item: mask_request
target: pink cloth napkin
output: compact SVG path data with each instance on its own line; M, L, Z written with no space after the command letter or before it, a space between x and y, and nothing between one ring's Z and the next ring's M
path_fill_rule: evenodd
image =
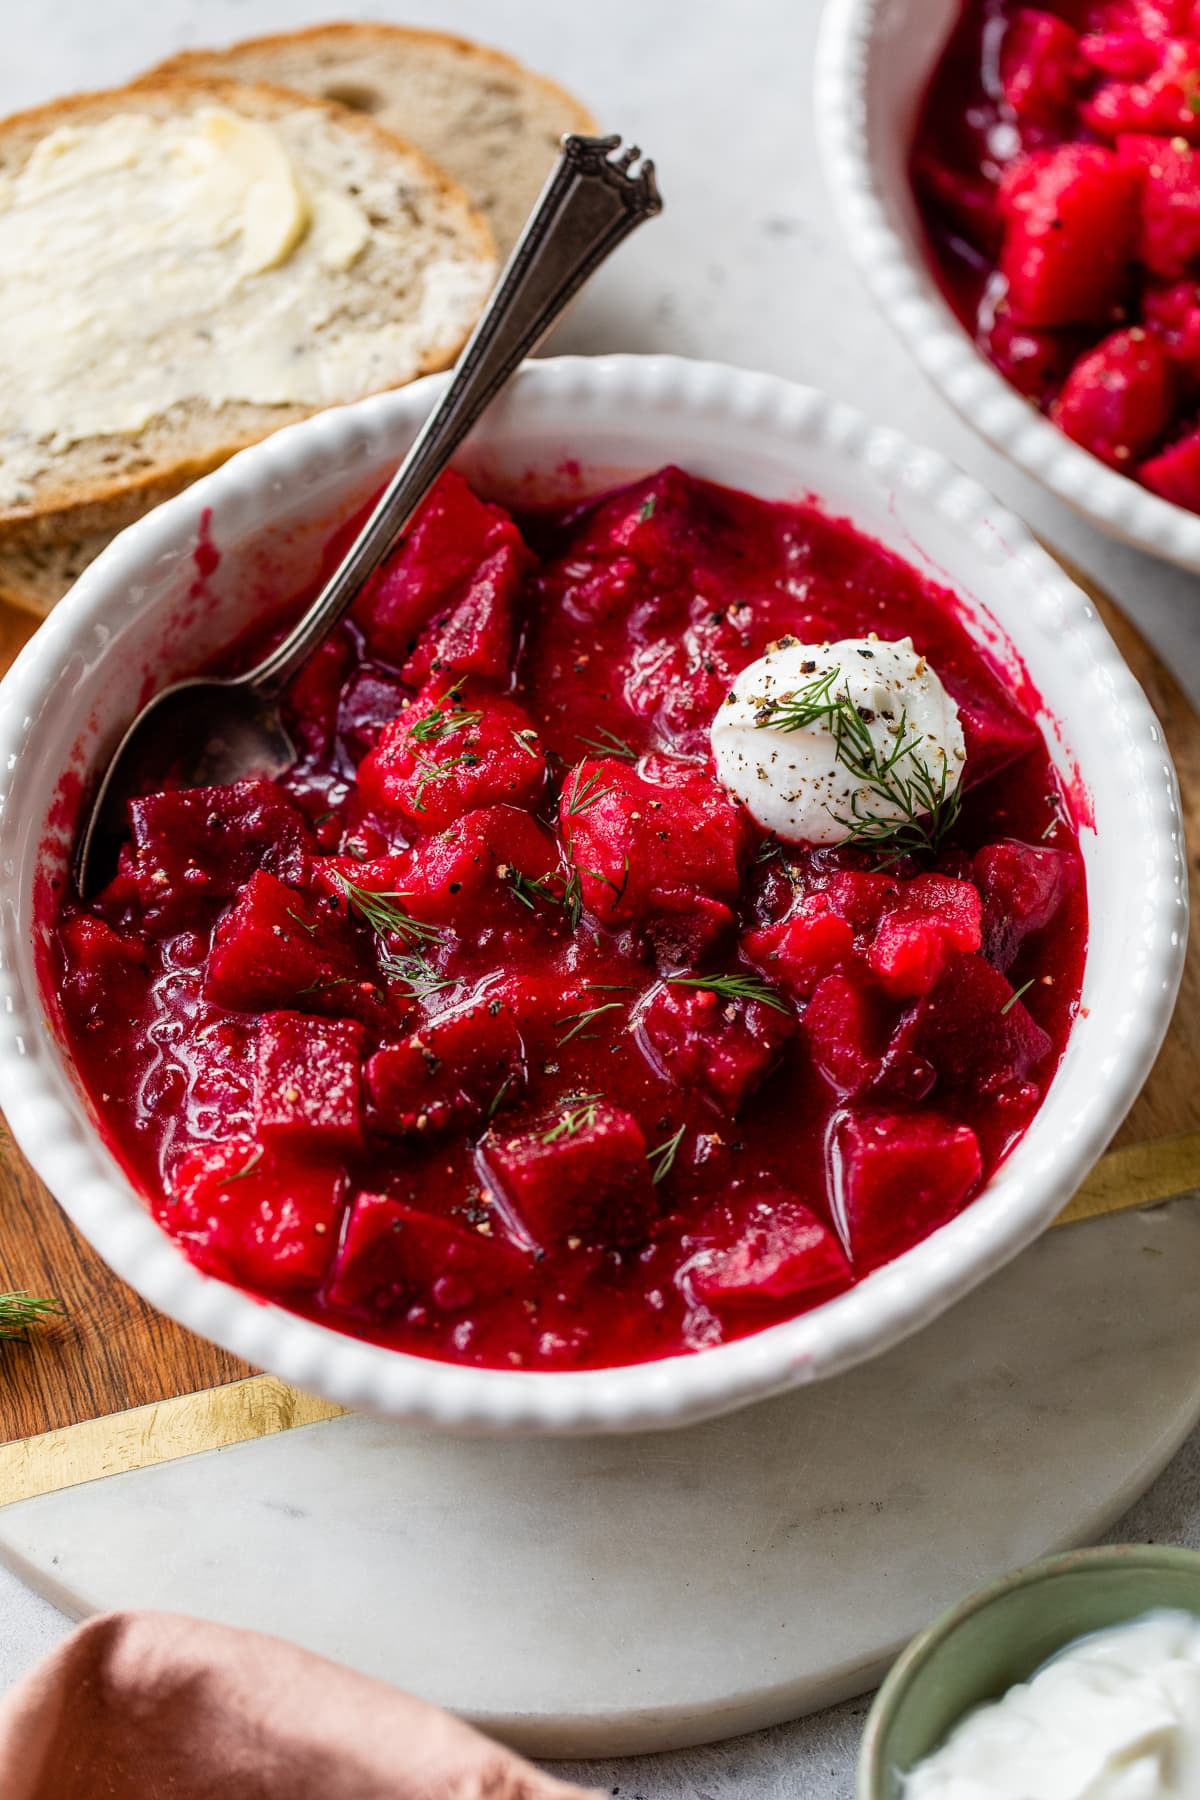
M438 1708L274 1638L169 1614L130 1612L97 1617L79 1628L0 1702L0 1793L4 1800L586 1800L583 1790L555 1781Z

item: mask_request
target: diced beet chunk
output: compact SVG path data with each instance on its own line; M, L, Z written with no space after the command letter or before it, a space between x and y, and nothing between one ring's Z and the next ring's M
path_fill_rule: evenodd
M1195 281L1181 280L1162 284L1146 283L1142 291L1142 314L1146 327L1160 338L1182 376L1185 385L1200 380L1200 289Z
M399 680L369 666L351 677L341 693L337 724L351 758L357 763L374 748L384 727L399 716L411 702L411 697Z
M670 464L645 479L625 487L591 507L572 537L570 547L572 557L598 556L619 559L627 554L648 570L662 570L703 561L720 522L715 519L711 492L678 467Z
M466 1310L478 1301L518 1290L528 1273L528 1257L503 1239L458 1225L446 1219L418 1211L382 1194L359 1194L350 1209L343 1245L325 1296L331 1305L346 1311L385 1317L417 1304L450 1313Z
M901 1023L892 1046L926 1058L936 1070L942 1085L987 1096L1020 1089L1052 1050L1052 1043L1004 976L979 954L955 953L935 987Z
M841 1096L857 1093L874 1081L879 1073L887 1043L887 1022L874 996L861 985L835 973L824 978L815 989L802 1018L802 1028L815 1066Z
M1040 330L1027 325L1014 317L1010 309L1005 305L996 308L990 321L979 320L977 342L1004 377L1022 394L1039 402L1059 388L1080 354L1082 333L1079 329Z
M193 907L196 902L231 899L259 869L288 882L301 878L307 856L317 848L308 820L290 796L271 780L249 779L222 786L157 792L130 801L132 877L143 906L165 906L172 914Z
M517 1101L524 1087L525 1073L522 1041L510 1009L499 999L489 998L438 1016L400 1043L382 1046L366 1063L366 1081L371 1103L370 1123L374 1129L388 1133L432 1135L451 1126L466 1127Z
M1067 22L1049 11L1022 7L1014 13L1001 50L1001 78L1005 100L1018 118L1040 124L1053 124L1069 114L1085 72L1079 52L1079 35Z
M1194 271L1200 252L1200 152L1179 137L1163 138L1132 135L1120 138L1118 149L1123 160L1141 176L1141 221L1138 251L1139 261L1153 274L1168 280L1180 279Z
M1143 67L1153 53L1154 64L1143 76L1130 80L1115 79L1101 83L1079 106L1079 120L1099 137L1112 140L1131 133L1179 137L1195 141L1200 134L1200 119L1192 103L1197 94L1197 71L1200 67L1200 43L1194 37L1171 32L1163 37L1161 25L1152 35L1162 38L1143 53Z
M1200 428L1194 430L1141 464L1137 474L1145 486L1166 500L1193 511L1200 512Z
M213 1274L270 1291L317 1287L322 1281L337 1245L339 1213L346 1178L340 1164L307 1156L300 1158L247 1137L190 1149L175 1166L166 1196L154 1203L156 1216L197 1265Z
M770 980L780 986L794 999L807 999L824 976L840 972L854 950L854 930L849 921L834 910L828 893L819 890L801 899L795 912L782 921L750 932L742 941L743 951Z
M982 1176L982 1157L976 1134L968 1127L928 1113L869 1112L845 1117L835 1135L834 1217L853 1266L859 1274L886 1262L956 1216Z
M654 993L638 1019L638 1035L657 1067L683 1089L699 1092L720 1109L734 1115L750 1095L759 1088L775 1066L796 1028L795 1017L782 1001L771 1004L746 998L726 999L706 987L666 981Z
M813 1306L849 1284L852 1273L835 1235L794 1195L782 1189L759 1194L749 1205L732 1209L729 1232L711 1242L703 1242L685 1265L686 1280L696 1298L719 1313L736 1312L791 1301Z
M614 759L585 758L565 778L559 805L559 826L580 880L584 907L596 920L613 925L643 922L697 895L724 903L736 901L749 835L745 818L707 771L697 765L666 756L652 756L635 768Z
M343 626L322 643L292 680L287 689L284 711L285 721L302 755L313 758L323 756L332 744L338 723L340 695L354 655L354 644Z
M1024 156L1007 170L1002 189L1006 226L1000 262L1014 316L1032 327L1106 322L1126 291L1139 223L1139 177L1114 152L1095 145L1071 143Z
M401 545L366 589L354 610L373 652L392 665L406 665L405 678L419 683L431 672L480 675L499 680L507 676L513 636L515 600L528 560L515 523L504 510L479 500L454 470L442 475Z
M977 889L969 882L934 873L920 875L902 883L896 899L880 921L869 954L870 967L887 992L895 998L913 998L929 992L944 969L951 951L977 951L981 943L981 901Z
M64 986L74 1008L91 1026L113 1016L120 1017L126 1004L124 993L133 975L146 972L146 946L140 939L123 935L101 920L85 915L65 920L60 929L60 941L66 953Z
M1113 333L1076 362L1051 410L1051 416L1065 434L1111 466L1122 469L1142 457L1170 424L1175 398L1175 376L1171 358L1158 338L1139 327Z
M658 1211L642 1130L632 1115L602 1100L571 1096L532 1129L505 1139L489 1133L479 1148L481 1175L497 1189L516 1226L536 1246L574 1248L582 1245L621 1246L639 1242L648 1234Z
M539 893L561 895L563 885L557 848L548 834L528 813L513 807L498 806L467 813L437 835L423 839L412 849L363 863L347 857L318 859L311 866L311 879L317 888L344 903L347 882L368 893L394 895L403 912L425 925L452 930L460 927L471 936L498 923L534 917L533 909L522 904L520 895L537 903Z
M1042 741L1037 723L998 692L985 692L980 685L968 693L955 694L964 735L966 759L962 786L965 792L974 788L1038 746Z
M1004 235L996 183L947 163L922 145L914 152L911 178L923 203L948 223L971 244L990 257L998 253Z
M530 560L515 534L488 551L474 571L469 586L447 614L437 619L404 665L402 672L405 680L415 687L433 675L449 676L475 675L502 682L508 674L514 636L517 597Z
M219 920L213 936L204 989L206 997L228 1007L249 1011L295 1010L372 1019L380 1014L380 1002L373 977L347 937L345 924L333 903L296 891L269 874L254 874L234 906Z
M1067 852L1007 839L983 847L974 857L974 874L982 899L982 947L987 960L1004 973L1011 966L1026 938L1050 925L1078 884L1078 865L1074 856Z
M255 1124L258 1137L265 1142L294 1142L299 1153L315 1148L351 1148L361 1140L362 1130L359 1087L362 1026L349 1020L313 1018L300 1013L283 1011L265 1015L260 1026L255 1082Z
M435 682L400 716L384 727L376 746L359 765L358 781L366 802L384 812L396 812L418 831L431 832L443 829L465 813L494 804L533 806L541 794L546 776L545 758L528 716L513 700L485 691L466 699L462 689Z

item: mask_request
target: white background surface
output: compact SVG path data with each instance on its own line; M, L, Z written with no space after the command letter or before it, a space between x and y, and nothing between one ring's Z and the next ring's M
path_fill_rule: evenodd
M565 351L668 350L756 366L826 387L949 454L993 488L1053 544L1098 577L1142 625L1194 694L1200 691L1200 602L1197 580L1107 542L998 461L925 385L866 297L839 244L817 168L808 101L819 0L643 0L630 8L556 0L394 0L359 6L360 15L459 29L511 50L579 91L607 127L639 142L657 161L667 211L603 271L555 342ZM315 21L338 9L327 0L1 0L0 110L32 105L75 89L116 83L174 49ZM591 1772L629 1800L691 1795L697 1800L770 1800L795 1793L800 1760L805 1800L850 1793L852 1754L866 1703L855 1703L821 1718L702 1753ZM1200 1444L1195 1437L1117 1535L1200 1543ZM0 1688L11 1682L67 1628L60 1616L0 1569Z

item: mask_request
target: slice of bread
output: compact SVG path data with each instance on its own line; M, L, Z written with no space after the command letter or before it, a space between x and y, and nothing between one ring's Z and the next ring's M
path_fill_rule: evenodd
M561 136L567 132L594 133L597 124L586 108L563 89L500 52L454 36L379 23L336 23L243 42L221 51L197 50L177 55L152 72L152 76L216 75L277 83L317 95L365 113L412 141L454 176L488 219L502 257L511 249L555 159Z
M0 543L0 603L41 616L47 614L68 591L79 577L123 527L114 527L106 530L82 531L76 535L18 538ZM140 516L151 507L147 503L134 517Z
M101 173L85 191L104 230L79 240L102 272L89 287L76 257L63 260L61 291L67 313L11 301L9 342L0 332L0 556L7 545L38 597L52 591L94 536L114 529L249 443L298 417L452 364L480 310L497 270L491 232L457 185L422 153L369 117L283 88L211 79L171 79L68 99L0 122L0 247L25 244L52 216L61 151L103 149ZM158 223L142 157L163 155L163 180L189 178L212 148L204 134L216 118L236 133L238 120L268 128L282 168L300 193L295 237L231 280L225 246L250 237L219 238L229 215L229 183L217 183L213 204L226 208L192 257L186 236L159 255ZM103 236L125 232L131 179L151 209L138 226L152 254L134 256L115 302ZM114 368L126 369L130 385L161 400L137 425L111 417L125 402ZM130 132L141 146L131 163L110 156L112 130ZM264 139L258 137L236 178L258 182ZM159 295L188 286L184 310L163 311ZM5 282L31 280L25 260L13 259ZM171 230L191 229L193 219L163 207ZM62 357L76 379L53 382L37 364L62 371ZM108 156L113 165L113 205L105 208ZM255 393L235 384L244 371ZM268 236L279 210L268 206ZM126 334L114 352L112 332Z

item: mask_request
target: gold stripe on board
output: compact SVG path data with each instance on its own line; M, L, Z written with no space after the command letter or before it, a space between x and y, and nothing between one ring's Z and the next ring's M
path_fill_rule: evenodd
M342 1416L347 1410L303 1394L271 1375L261 1375L77 1424L0 1447L0 1504L13 1502ZM1199 1132L1111 1151L1101 1161L1057 1220L1055 1226L1160 1203L1200 1189L1200 1136Z
M1057 1227L1108 1214L1155 1205L1200 1189L1200 1131L1130 1146L1105 1154L1053 1225Z
M341 1416L346 1409L298 1392L274 1376L264 1374L83 1422L0 1447L0 1504L19 1501L117 1474L129 1472Z

